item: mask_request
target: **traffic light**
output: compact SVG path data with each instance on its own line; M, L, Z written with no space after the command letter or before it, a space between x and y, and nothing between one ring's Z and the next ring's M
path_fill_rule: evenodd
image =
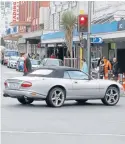
M82 14L78 16L78 32L87 32L88 30L88 15L86 15Z

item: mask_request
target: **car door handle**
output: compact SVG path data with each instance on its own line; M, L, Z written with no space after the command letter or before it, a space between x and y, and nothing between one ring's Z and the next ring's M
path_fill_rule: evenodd
M74 81L74 83L79 83L76 81Z

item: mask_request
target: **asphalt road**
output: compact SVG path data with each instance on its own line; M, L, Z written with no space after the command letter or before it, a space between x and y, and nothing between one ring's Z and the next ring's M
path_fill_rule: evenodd
M35 102L31 105L25 106L21 106L16 99L6 98L1 97L1 126L2 126L1 130L2 144L61 144L118 144L125 144L125 98L121 98L117 106L111 107L105 106L99 101L90 101L84 105L77 105L74 101L65 103L65 105L61 108L48 108L44 102ZM16 71L11 69L9 69L2 65L1 86L3 91L3 84L4 80L8 78L22 75L22 73Z

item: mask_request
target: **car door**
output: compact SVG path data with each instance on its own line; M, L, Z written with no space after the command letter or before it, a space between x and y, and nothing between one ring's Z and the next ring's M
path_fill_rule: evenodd
M88 75L87 76L84 72L80 71L76 70L78 71L68 71L68 73L72 81L72 91L75 98L75 96L80 97L82 98L83 96L84 98L89 97L94 97L98 95L99 95L99 83L94 80L91 80Z

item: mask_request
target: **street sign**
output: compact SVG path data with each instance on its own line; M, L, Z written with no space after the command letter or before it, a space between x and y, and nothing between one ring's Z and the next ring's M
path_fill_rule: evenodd
M91 43L102 43L103 41L104 40L100 37L94 37L96 38L91 38Z

